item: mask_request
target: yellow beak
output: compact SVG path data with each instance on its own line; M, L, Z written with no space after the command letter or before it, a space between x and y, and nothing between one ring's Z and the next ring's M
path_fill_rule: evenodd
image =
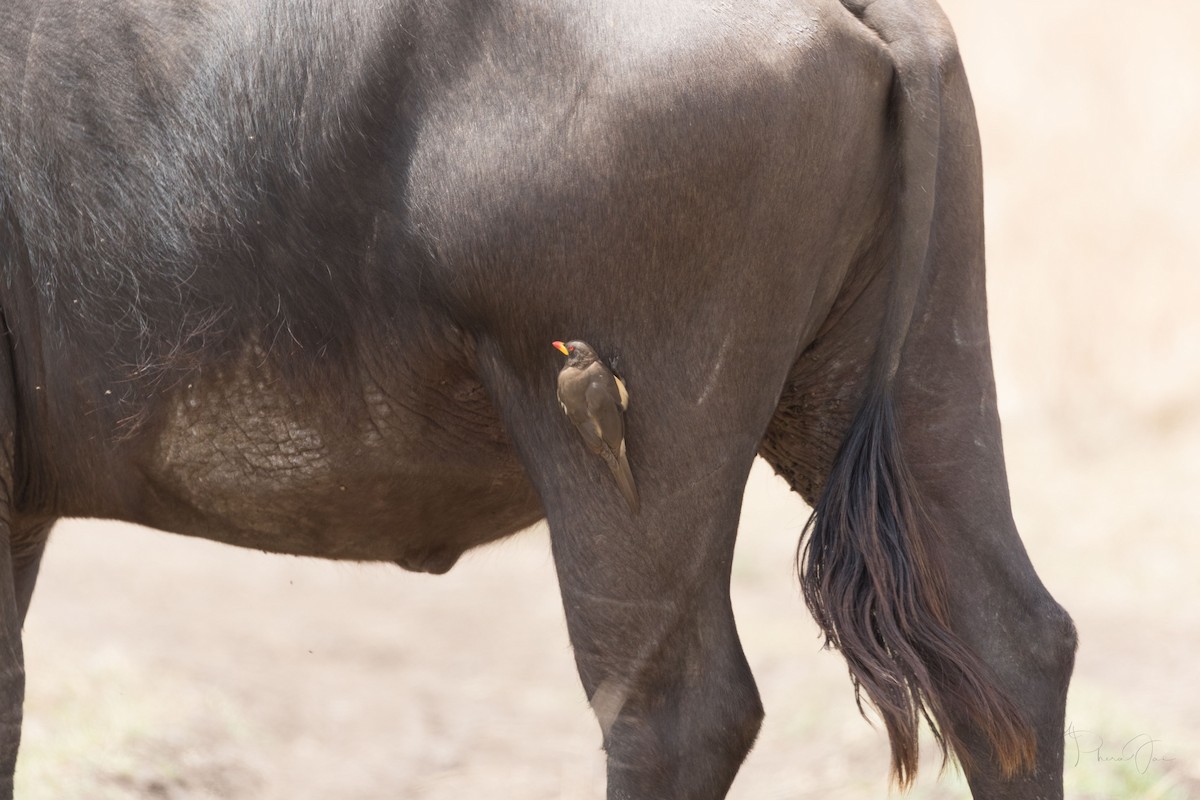
M569 356L570 354L566 346L562 341L555 341L551 344L557 349L565 356Z

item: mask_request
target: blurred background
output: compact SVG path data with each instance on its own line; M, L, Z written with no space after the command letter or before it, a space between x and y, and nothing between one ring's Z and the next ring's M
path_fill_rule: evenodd
M1200 798L1200 589L1200 56L1200 4L1064 0L997 3L945 0L972 81L985 151L991 324L1015 513L1034 562L1050 589L1074 616L1082 639L1067 717L1081 747L1068 743L1066 781L1069 798ZM29 679L17 797L31 800L82 798L442 799L472 797L589 800L604 797L599 732L575 676L544 529L469 555L446 577L271 556L93 521L61 525L51 542L25 636ZM840 655L822 652L791 571L794 548L807 509L760 463L747 493L733 581L738 624L768 712L762 735L730 795L741 800L882 797L888 792L886 739L858 716ZM916 798L966 797L965 785L952 768L940 784L931 759L912 794ZM1144 756L1134 761L1097 760L1130 750Z

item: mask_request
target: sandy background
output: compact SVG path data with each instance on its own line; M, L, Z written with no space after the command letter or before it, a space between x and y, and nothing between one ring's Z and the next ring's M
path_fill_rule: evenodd
M1076 619L1082 640L1068 713L1082 750L1068 749L1067 794L1080 798L1200 798L1200 589L1200 178L1200 5L1156 0L1133 4L1110 0L991 3L947 0L975 91L986 156L992 326L1016 516L1043 579ZM599 734L574 675L544 530L470 555L446 577L276 557L107 524L63 524L53 538L25 633L29 684L17 796L31 800L86 798L440 799L478 797L582 800L604 797ZM822 652L790 571L793 548L807 510L761 464L748 491L733 581L739 626L768 711L763 734L730 795L743 800L882 797L886 792L886 742L856 715L840 657ZM966 797L960 779L926 770L913 797ZM1153 738L1156 761L1099 761L1114 756L1138 736Z

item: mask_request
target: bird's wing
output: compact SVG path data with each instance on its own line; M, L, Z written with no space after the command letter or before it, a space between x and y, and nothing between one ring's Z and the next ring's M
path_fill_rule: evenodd
M576 427L588 448L594 453L602 456L610 450L604 438L599 423L593 418L589 417L575 422Z
M627 411L629 407L629 395L626 387L623 381L617 375L613 374L613 378L615 382L619 395L620 407L622 411Z
M607 394L613 404L623 409L627 396L623 382L601 362L595 362L582 371L587 380L586 385L587 390L601 389Z
M557 381L557 394L560 406L568 417L574 422L579 423L586 417L586 389L590 379L582 371L576 368L566 367L559 374Z
M586 394L588 416L597 426L597 432L613 456L619 451L624 438L624 423L621 410L609 387L600 382L593 382L587 387Z

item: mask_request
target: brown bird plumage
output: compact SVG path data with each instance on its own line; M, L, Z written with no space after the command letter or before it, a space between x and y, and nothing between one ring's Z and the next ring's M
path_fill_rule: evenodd
M558 398L563 411L575 426L590 450L598 455L606 462L631 510L635 512L639 509L639 498L627 458L624 431L624 414L629 404L629 397L625 385L600 359L590 346L581 341L557 342L553 345L567 356L567 361L557 377Z

